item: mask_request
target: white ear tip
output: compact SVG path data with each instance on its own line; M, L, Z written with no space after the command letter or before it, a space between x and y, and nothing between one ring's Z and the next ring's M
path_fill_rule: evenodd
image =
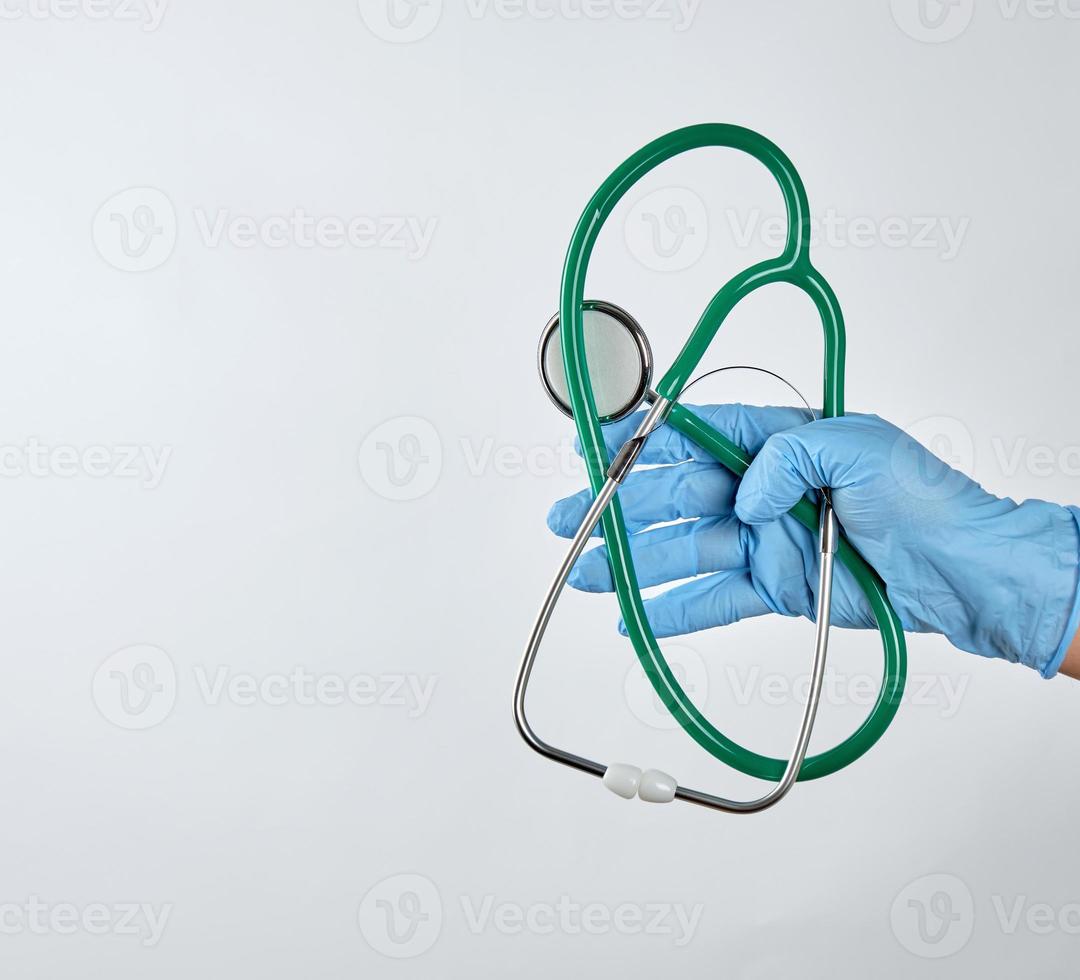
M613 764L607 768L602 779L603 785L612 792L625 799L632 799L637 793L642 777L641 769L627 764Z
M671 802L675 797L677 786L676 780L662 771L651 769L641 774L638 795L643 801L655 803L664 803Z

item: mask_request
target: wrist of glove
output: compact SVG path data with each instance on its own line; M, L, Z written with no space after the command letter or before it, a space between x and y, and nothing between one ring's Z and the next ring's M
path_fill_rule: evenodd
M907 630L943 633L955 647L971 653L1024 664L1048 678L1056 675L1077 628L1080 539L1076 509L1033 499L1020 503L987 496L959 528L941 528L937 539L923 540L918 577L904 580L888 592Z

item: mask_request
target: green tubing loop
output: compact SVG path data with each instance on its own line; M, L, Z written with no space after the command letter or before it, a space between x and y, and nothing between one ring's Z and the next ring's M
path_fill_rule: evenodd
M781 256L761 262L735 276L711 299L680 354L657 386L660 396L676 401L728 314L742 298L764 285L783 281L804 290L814 302L823 324L825 344L823 417L843 415L845 336L842 314L833 290L809 261L810 217L805 189L793 165L777 146L752 130L728 124L701 124L674 131L646 145L614 171L591 198L574 231L565 261L560 296L561 343L571 404L594 495L604 484L609 461L593 394L585 354L582 309L587 268L599 231L617 203L641 177L676 154L702 147L731 147L748 153L767 167L781 187L787 215L787 239ZM721 733L688 698L661 652L645 613L618 496L604 512L601 525L620 609L639 661L662 702L691 737L715 757L748 775L778 782L787 762L750 751ZM889 603L883 581L846 540L841 541L838 557L863 589L878 623L884 650L883 680L876 703L859 728L839 745L805 760L798 779L808 780L834 773L859 758L880 738L894 717L905 686L906 648L900 621ZM681 405L675 403L666 422L740 477L753 457ZM817 506L804 497L790 513L814 533L818 527Z

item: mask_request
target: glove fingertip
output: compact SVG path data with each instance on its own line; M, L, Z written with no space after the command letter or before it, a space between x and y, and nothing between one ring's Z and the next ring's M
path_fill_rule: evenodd
M598 593L612 590L610 576L602 549L596 549L582 556L571 570L566 583L575 590L590 593Z
M756 485L756 480L749 484L745 478L737 493L734 508L735 515L742 523L752 525L771 522L777 518L779 514L765 491ZM746 478L750 477L749 471Z
M546 516L546 524L549 530L554 534L562 536L561 528L563 524L561 510L561 501L551 506Z
M792 457L792 441L789 433L776 433L768 439L740 482L735 501L734 511L739 520L747 524L762 524L777 520L791 508L808 489L807 481Z

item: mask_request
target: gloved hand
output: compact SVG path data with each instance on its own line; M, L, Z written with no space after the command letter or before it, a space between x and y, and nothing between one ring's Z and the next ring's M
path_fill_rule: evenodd
M634 471L619 490L640 586L647 587L700 575L644 603L657 637L684 634L768 613L813 618L818 556L816 538L786 512L812 488L831 487L834 508L848 540L880 574L905 631L942 633L961 650L1023 663L1050 678L1057 672L1077 627L1080 544L1076 509L1031 499L1020 504L993 496L886 421L869 414L807 422L801 410L723 405L690 409L756 457L741 481L668 425L652 433L638 463L666 465ZM875 628L872 613L854 579L838 561L835 571L832 622L848 628ZM571 574L569 585L585 592L613 591L604 547L586 551ZM553 533L572 538L592 500L586 490L554 504L547 521ZM614 453L639 425L641 413L604 427L609 452ZM654 524L679 520L683 523L649 529Z

